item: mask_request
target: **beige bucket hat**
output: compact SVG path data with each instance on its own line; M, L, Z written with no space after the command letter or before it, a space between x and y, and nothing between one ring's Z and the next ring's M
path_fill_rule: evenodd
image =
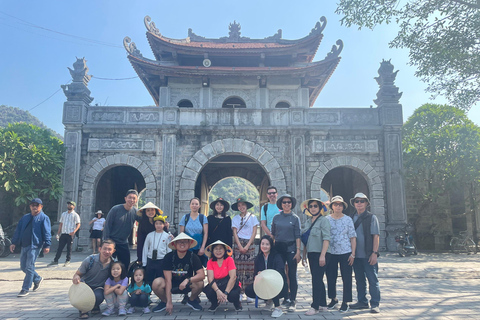
M284 283L282 275L277 271L273 269L266 269L256 276L254 282L254 291L257 296L261 299L268 300L273 298L277 296L282 290Z
M168 244L168 247L173 250L177 250L176 249L173 245L176 241L183 240L189 240L193 241L190 245L189 249L194 247L197 245L197 241L186 234L187 233L182 232L176 237Z
M347 207L348 209L348 205L344 200L342 196L333 196L331 200L329 205L330 209L334 210L332 208L332 204L337 202L337 203L339 202L343 204L344 206L344 211Z
M95 302L95 296L93 291L86 283L81 282L78 284L73 284L70 288L68 294L71 305L77 309L82 312L87 312L93 309Z
M368 197L363 193L356 193L354 197L350 199L350 203L353 207L354 205L354 200L358 198L359 199L365 199L367 201L367 205L371 205L370 204Z

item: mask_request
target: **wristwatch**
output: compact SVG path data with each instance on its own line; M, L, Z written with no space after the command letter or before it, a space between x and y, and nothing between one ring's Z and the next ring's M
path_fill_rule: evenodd
M377 255L377 258L379 256L379 252L377 251L373 251L373 253Z

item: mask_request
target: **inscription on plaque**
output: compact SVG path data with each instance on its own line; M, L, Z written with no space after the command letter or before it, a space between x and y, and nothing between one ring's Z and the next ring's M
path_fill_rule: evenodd
M331 140L325 141L313 140L313 152L316 153L378 153L378 140L370 140L348 141L337 141Z
M347 124L364 124L373 125L377 122L373 114L369 112L370 113L366 113L363 109L362 112L354 113L343 113L342 116L342 123Z
M328 112L309 112L307 117L307 122L313 124L313 123L317 124L326 123L333 125L339 123L339 115L338 113Z
M92 119L95 121L123 121L124 119L124 113L122 112L93 112L92 115Z
M68 106L66 109L66 121L73 122L77 122L81 120L80 117L80 106Z

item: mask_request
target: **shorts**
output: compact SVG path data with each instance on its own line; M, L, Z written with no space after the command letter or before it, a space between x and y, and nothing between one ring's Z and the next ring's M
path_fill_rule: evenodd
M101 239L102 237L103 231L101 230L92 230L91 234L90 232L90 237L88 238L95 239Z

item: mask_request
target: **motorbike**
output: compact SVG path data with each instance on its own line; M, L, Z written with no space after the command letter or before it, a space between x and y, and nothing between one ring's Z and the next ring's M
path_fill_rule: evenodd
M412 227L409 223L409 225L407 225L403 228L397 230L402 232L402 234L395 237L395 241L397 242L397 250L398 254L402 257L404 257L407 255L417 255L418 253L414 240L413 235L408 232L408 230Z

